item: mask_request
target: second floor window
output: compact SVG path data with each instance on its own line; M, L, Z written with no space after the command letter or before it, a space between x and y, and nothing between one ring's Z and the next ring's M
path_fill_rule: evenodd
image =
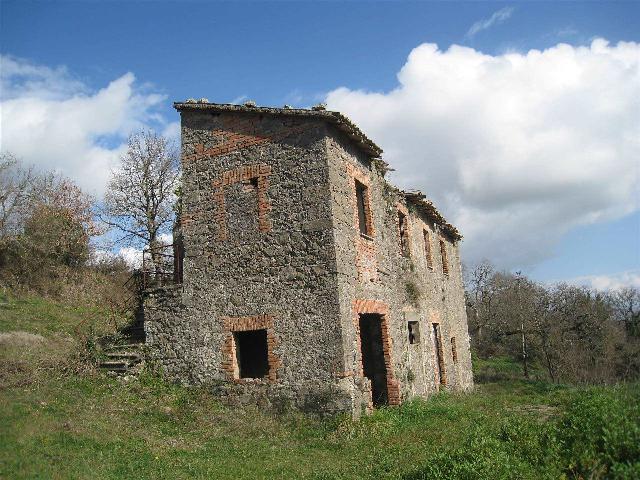
M399 211L398 214L398 221L400 240L400 244L401 252L403 256L409 256L410 251L409 246L408 223L406 215Z
M363 184L355 180L356 192L356 196L358 215L359 230L362 235L372 236L372 231L370 217L370 209L369 205L368 188Z
M423 232L424 244L427 267L432 270L433 268L433 260L431 248L430 234L428 230L424 229Z
M444 240L440 240L440 248L442 263L442 270L445 275L448 275L449 271L447 256L446 244L445 244Z

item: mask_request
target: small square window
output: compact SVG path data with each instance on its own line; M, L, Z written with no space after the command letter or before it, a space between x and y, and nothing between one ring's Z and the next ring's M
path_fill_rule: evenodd
M233 333L236 353L237 375L238 378L262 378L267 376L269 372L267 333L265 329L256 330L240 331Z
M417 321L409 321L408 324L408 335L409 343L412 344L416 344L420 343L420 339L419 322Z
M257 191L258 187L258 177L254 177L242 181L242 191L245 192L253 192Z

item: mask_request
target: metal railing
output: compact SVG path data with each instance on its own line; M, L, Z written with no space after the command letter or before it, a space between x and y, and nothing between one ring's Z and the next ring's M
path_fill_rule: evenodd
M142 289L159 286L182 283L182 274L183 252L181 244L172 244L170 245L164 245L152 251L150 247L146 247L143 252L142 265L138 275L142 284Z

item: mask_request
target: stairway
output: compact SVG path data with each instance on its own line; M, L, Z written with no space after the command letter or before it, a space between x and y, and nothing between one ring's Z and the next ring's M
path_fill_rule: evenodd
M140 276L134 273L125 286L129 284L133 291L132 295L124 304L117 307L122 314L133 314L132 322L119 330L115 335L108 336L101 339L102 360L98 364L100 369L109 373L117 375L135 374L140 368L135 368L143 363L145 339L143 303L142 299L144 286L140 281Z
M135 367L143 362L144 358L143 349L144 343L122 343L118 344L112 344L104 349L104 354L105 360L99 361L99 368L104 371L111 372L118 375L135 373Z

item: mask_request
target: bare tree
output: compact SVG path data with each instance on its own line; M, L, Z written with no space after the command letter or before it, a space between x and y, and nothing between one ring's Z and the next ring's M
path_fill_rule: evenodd
M30 204L32 199L34 175L32 169L22 167L14 155L4 151L0 156L0 239L19 233L24 222L24 218L28 213Z
M0 156L0 283L46 290L49 279L65 276L85 265L90 253L90 237L99 233L93 220L93 199L82 191L72 180L51 172L38 172L32 167L25 167L11 154L5 153Z
M486 262L467 273L466 292L470 334L474 351L481 358L505 355L521 362L524 376L539 375L539 367L544 367L551 382L566 381L582 383L608 383L621 380L635 381L640 375L640 340L638 336L640 312L640 297L637 289L629 288L614 292L606 293L580 286L561 284L550 286L538 284L519 273L497 272Z
M633 287L627 287L611 293L610 301L612 302L616 319L624 325L627 334L631 337L640 337L640 290Z
M102 218L106 224L119 230L124 234L118 241L134 244L143 244L149 247L152 260L157 269L162 263L159 237L162 233L170 231L174 216L175 191L178 185L179 174L177 150L163 137L151 131L142 131L129 136L127 152L122 156L119 168L113 172L105 197L105 209Z
M492 296L491 281L495 273L494 267L490 264L488 260L484 260L472 269L466 272L465 278L467 298L467 306L470 316L471 326L476 333L477 340L481 343L483 339L483 331L491 321L493 315L492 306Z

